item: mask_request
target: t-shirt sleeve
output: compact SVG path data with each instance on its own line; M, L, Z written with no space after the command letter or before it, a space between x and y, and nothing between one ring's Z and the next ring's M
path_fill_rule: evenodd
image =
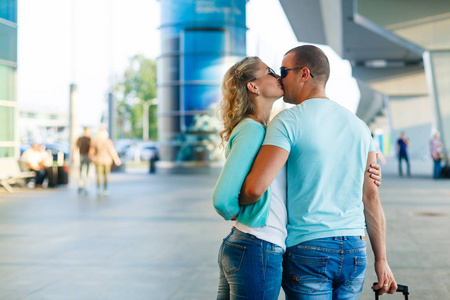
M366 123L362 120L361 121L361 122L366 129L367 135L367 142L369 145L369 151L367 152L374 152L378 150L375 147L375 143L373 139L372 135L369 128Z
M229 142L231 149L229 153L224 166L214 190L212 198L213 204L216 210L224 219L229 220L238 215L240 210L239 203L239 196L242 185L248 173L264 139L265 132L264 128L256 124L249 123L241 127L237 133L232 138Z
M363 123L366 128L368 139L369 144L369 148L368 152L373 152L377 151L377 150L375 146L374 141L371 135L371 132L369 128L366 123L365 124L362 120L361 122L363 122Z
M370 137L369 141L370 139L369 143L370 141L369 148L369 152L373 152L376 151L376 150L373 139L372 140L371 136L368 137Z
M289 152L291 151L291 148L294 142L295 133L293 132L293 128L296 128L301 125L297 123L295 119L290 112L285 110L277 115L271 122L268 127L265 139L263 145L270 145L279 147ZM296 126L289 126L289 124L296 124Z

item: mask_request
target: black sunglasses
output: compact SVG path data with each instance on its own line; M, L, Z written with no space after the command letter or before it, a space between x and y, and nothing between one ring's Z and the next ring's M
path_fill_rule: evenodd
M280 70L280 75L281 79L285 78L288 74L288 71L293 70L299 70L304 68L306 67L291 68L281 67ZM310 71L310 75L313 79L314 77L314 76Z
M267 66L268 72L268 73L258 77L256 77L252 79L247 81L248 82L250 82L260 78L264 76L269 75L277 79L278 79L279 76L278 76L272 68L268 67Z

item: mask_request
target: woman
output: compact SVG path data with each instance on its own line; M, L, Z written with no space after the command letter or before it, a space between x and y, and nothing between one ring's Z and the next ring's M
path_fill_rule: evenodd
M273 103L284 94L278 75L257 57L246 57L231 67L225 74L222 88L223 98L220 104L220 115L224 128L220 133L223 144L227 143L225 153L227 159L213 193L213 204L219 214L226 220L237 219L230 233L224 240L219 251L220 278L217 299L278 299L282 277L282 258L285 248L287 216L286 207L286 175L285 168L281 169L272 184L259 201L251 205L239 207L238 200L241 187L264 138L266 129Z
M103 173L104 183L103 195L106 196L108 195L108 176L110 172L113 161L117 165L115 166L120 166L121 162L120 158L115 150L112 142L109 138L108 133L105 129L101 129L97 134L97 140L93 144L91 148L92 152L93 160L96 166L97 176L97 195L100 196L102 195L101 190L100 179Z
M263 141L273 103L284 95L276 73L256 57L246 57L228 70L223 81L223 99L221 103L220 112L224 127L220 134L223 142L228 142L225 152L227 159L213 194L213 203L218 213L227 220L237 217L237 221L231 232L224 240L219 253L220 279L218 295L217 299L277 299L280 291L282 275L282 257L285 247L287 215L285 205L285 190L274 190L274 186L285 186L285 172L281 171L274 182L281 181L280 185L275 183L264 195L263 199L252 205L240 208L237 204L241 186Z

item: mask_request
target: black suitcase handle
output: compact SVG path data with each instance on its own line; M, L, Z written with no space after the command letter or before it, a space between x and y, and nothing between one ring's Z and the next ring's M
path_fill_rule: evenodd
M404 285L397 284L398 287L396 292L400 292L404 295L406 300L408 300L409 290L408 286ZM375 299L378 300L379 298L379 294L378 290L374 290L375 294ZM374 282L373 285L374 286L378 284L378 282Z

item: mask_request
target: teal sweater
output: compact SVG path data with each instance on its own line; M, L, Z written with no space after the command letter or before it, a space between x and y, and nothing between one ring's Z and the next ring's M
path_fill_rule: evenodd
M266 130L263 125L251 119L247 118L239 123L233 130L225 151L226 161L214 190L212 198L213 204L216 210L225 220L229 220L236 216L238 222L251 227L262 227L267 225L267 220L269 212L271 197L271 188L268 189L260 200L253 204L245 206L239 206L239 196L241 188L256 156L263 142Z

